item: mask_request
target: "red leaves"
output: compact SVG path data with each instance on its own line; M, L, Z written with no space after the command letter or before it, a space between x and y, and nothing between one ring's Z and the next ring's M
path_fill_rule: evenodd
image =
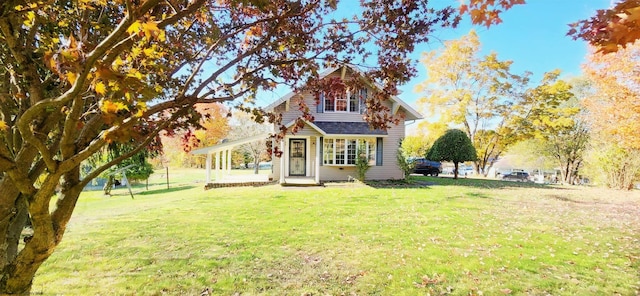
M191 130L187 130L187 132L182 135L181 138L182 145L184 153L185 152L189 152L193 149L199 146L200 141Z
M525 4L525 0L470 0L469 4L464 4L460 5L459 10L460 14L470 14L473 24L482 25L489 27L492 25L496 25L502 22L500 18L500 14L516 5Z
M636 0L625 0L617 3L613 8L604 10L598 10L595 15L589 19L579 21L570 25L571 28L567 34L575 39L582 39L599 48L597 52L608 53L615 52L640 38L640 1Z

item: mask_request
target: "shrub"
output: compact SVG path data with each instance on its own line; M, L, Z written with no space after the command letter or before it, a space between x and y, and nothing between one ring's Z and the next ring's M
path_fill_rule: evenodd
M369 163L369 159L365 150L359 148L357 151L358 158L357 156L355 165L357 173L357 179L361 181L365 180L366 173L369 169L370 167Z

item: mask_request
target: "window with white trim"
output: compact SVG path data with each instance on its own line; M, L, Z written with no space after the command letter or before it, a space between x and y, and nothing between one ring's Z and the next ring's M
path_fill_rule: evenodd
M361 139L351 138L346 139L342 138L338 139L328 138L323 138L323 165L355 166L357 155L359 152L367 156L370 165L376 165L376 138L370 138Z
M334 97L324 94L324 112L339 112L360 113L361 104L361 100L366 100L363 96L367 93L363 91L353 91L347 90L346 93Z
M335 164L339 165L341 164L345 164L345 139L335 139Z
M333 147L334 143L333 139L326 139L326 137L323 141L323 164L326 165L333 165L335 156L334 155L334 151Z

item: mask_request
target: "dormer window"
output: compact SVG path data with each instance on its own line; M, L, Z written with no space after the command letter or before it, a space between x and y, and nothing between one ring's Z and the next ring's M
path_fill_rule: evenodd
M366 99L367 93L366 88L358 91L352 91L348 90L344 93L339 95L331 96L326 94L322 94L322 98L321 100L322 106L319 105L318 112L337 112L360 113L364 110L364 103Z

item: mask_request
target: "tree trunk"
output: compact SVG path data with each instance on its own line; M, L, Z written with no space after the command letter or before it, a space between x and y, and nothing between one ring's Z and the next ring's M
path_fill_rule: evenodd
M259 174L259 160L257 161L254 160L254 174Z
M0 295L29 295L35 274L43 262L50 257L56 247L61 241L67 225L83 186L79 179L79 166L64 175L64 180L62 188L57 198L55 210L50 211L51 198L55 195L56 188L60 182L61 175L48 175L36 193L31 196L20 194L17 200L16 213L13 219L14 223L9 229L4 250L0 250L5 259L10 259L5 261L0 282ZM31 216L33 232L33 236L25 237L24 247L18 250L20 234L26 224L28 215L21 208L28 211ZM18 251L16 255L12 252Z
M458 162L454 162L454 179L457 179L458 177L458 170L459 164Z
M114 176L113 175L109 175L105 184L103 188L104 194L109 196L111 195L110 193L113 187L114 180Z

